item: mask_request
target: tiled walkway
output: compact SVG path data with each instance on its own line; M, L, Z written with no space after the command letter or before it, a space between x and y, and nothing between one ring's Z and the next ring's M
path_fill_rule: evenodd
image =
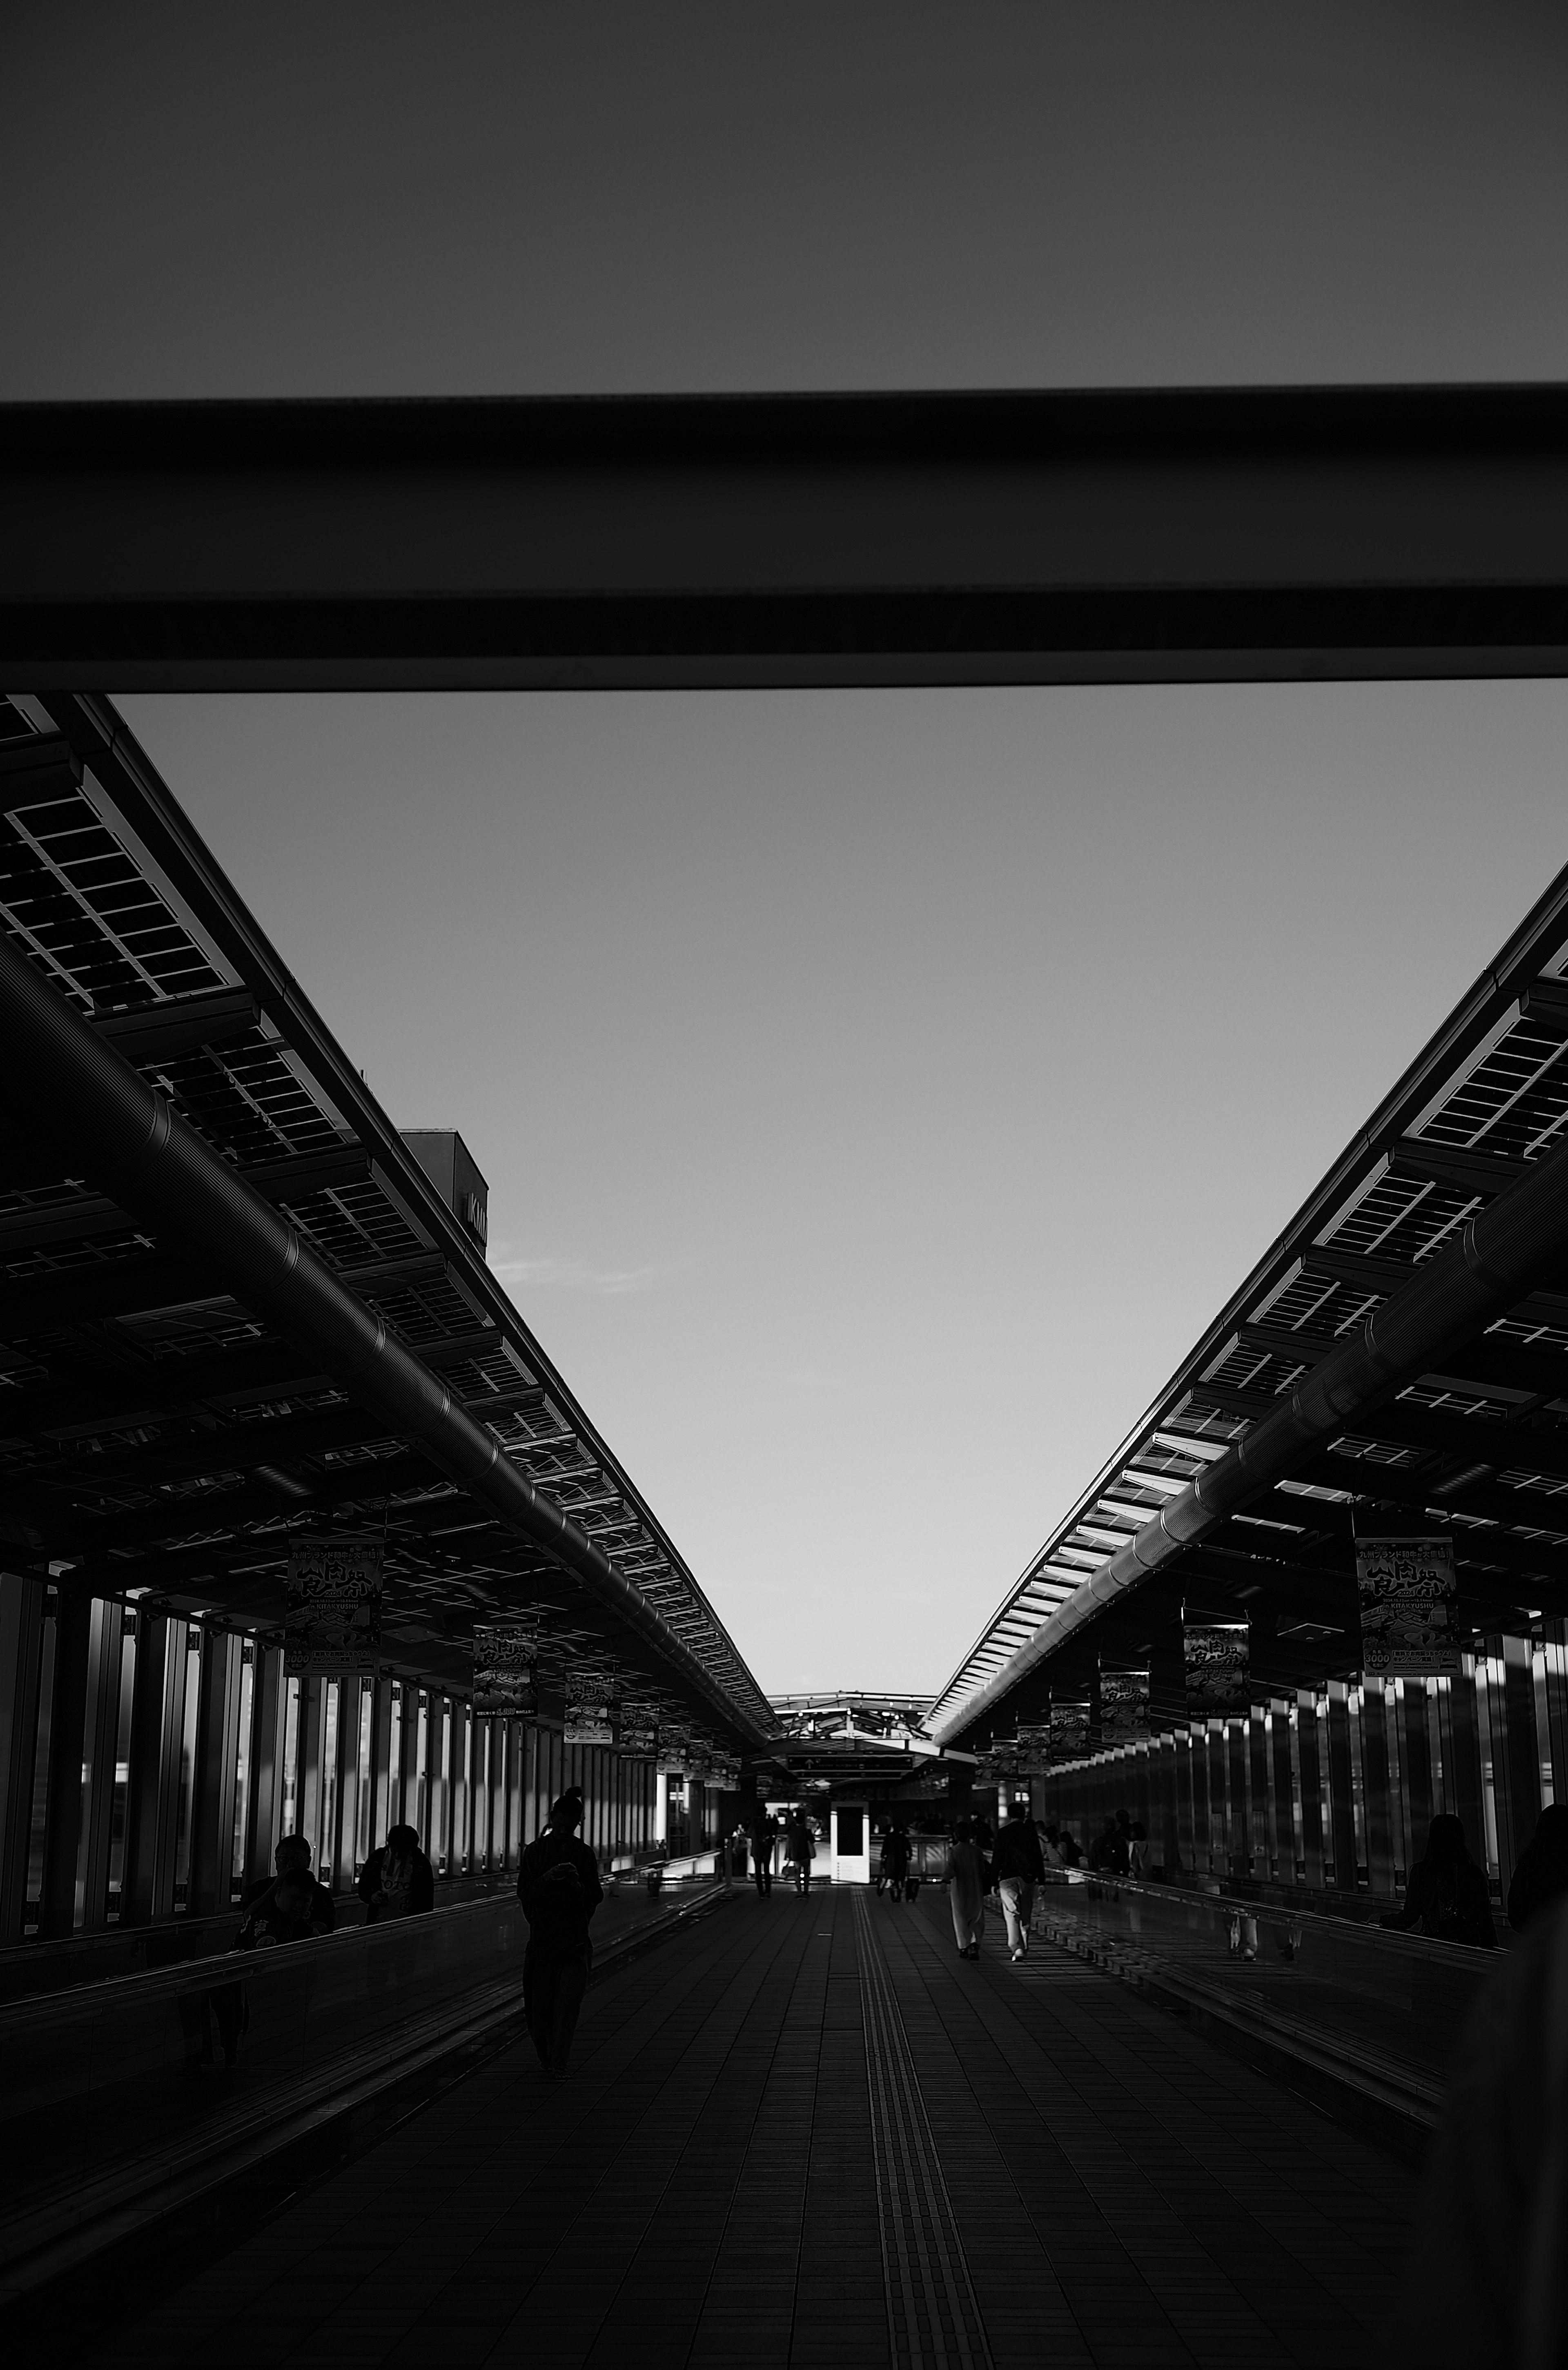
M524 2047L512 2050L121 2330L105 2360L176 2364L517 2363L544 2365L884 2365L892 2362L883 2251L898 2266L888 2149L901 2149L906 2182L921 2182L918 2122L923 2112L951 2203L927 2216L959 2314L898 2313L929 2370L959 2364L1355 2364L1372 2361L1397 2274L1413 2187L1407 2173L1078 1961L1046 1947L1014 1969L992 1931L979 1966L958 1962L940 1891L905 1908L845 1891L759 1903L750 1894L611 1977L589 1996L572 2075L552 2090ZM898 2064L914 2070L919 2100L872 2115ZM876 1976L869 2082L866 1973Z

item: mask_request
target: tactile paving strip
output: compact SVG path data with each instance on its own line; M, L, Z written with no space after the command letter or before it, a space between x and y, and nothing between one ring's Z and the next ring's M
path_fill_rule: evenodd
M993 2370L993 2360L917 2076L912 2054L864 1891L853 1891L892 2364L899 2370Z

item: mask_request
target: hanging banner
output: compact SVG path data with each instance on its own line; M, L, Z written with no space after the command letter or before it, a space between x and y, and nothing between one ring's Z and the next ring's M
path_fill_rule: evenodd
M291 1537L286 1588L285 1670L291 1674L344 1674L375 1673L379 1658L385 1546L382 1538L344 1534Z
M660 1728L656 1713L651 1708L623 1702L620 1708L619 1743L621 1750L625 1753L651 1759L656 1759L661 1750Z
M657 1766L660 1772L671 1776L684 1776L691 1746L688 1733L677 1728L663 1726L658 1733Z
M1043 1776L1050 1766L1050 1730L1048 1724L1029 1725L1020 1724L1016 1731L1015 1747L1018 1762L1017 1774L1022 1776Z
M1101 1672L1100 1683L1101 1705L1101 1743L1106 1749L1147 1740L1149 1733L1149 1674L1147 1669Z
M717 1754L712 1757L707 1783L722 1790L733 1792L739 1789L741 1773L739 1760L732 1754Z
M1049 1758L1053 1766L1087 1758L1090 1751L1090 1703L1087 1696L1080 1698L1052 1698L1049 1734Z
M1247 1716L1250 1709L1249 1633L1246 1622L1235 1623L1184 1623L1183 1629L1187 1714L1193 1720Z
M564 1729L566 1743L609 1745L616 1742L617 1702L611 1690L603 1679L579 1674L568 1678Z
M1458 1674L1462 1664L1456 1624L1457 1574L1452 1540L1445 1536L1358 1538L1355 1544L1365 1675L1403 1677Z
M494 1713L520 1717L536 1717L538 1710L537 1634L534 1629L476 1624L474 1634L474 1711L481 1715Z

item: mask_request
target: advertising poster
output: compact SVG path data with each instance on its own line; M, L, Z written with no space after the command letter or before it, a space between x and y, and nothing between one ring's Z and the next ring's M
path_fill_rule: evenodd
M623 1752L649 1759L657 1759L661 1750L660 1726L656 1714L651 1707L623 1702L620 1709L619 1743Z
M657 1754L657 1766L662 1773L671 1776L684 1775L691 1747L689 1733L679 1728L664 1725L660 1729Z
M1033 1725L1019 1724L1016 1734L1016 1744L1020 1764L1018 1774L1025 1776L1044 1776L1050 1765L1050 1729L1048 1723Z
M538 1709L537 1639L536 1630L503 1625L476 1625L474 1632L474 1710L478 1714L497 1713L521 1717L536 1717Z
M1187 1714L1192 1720L1248 1716L1250 1707L1248 1625L1244 1623L1184 1623L1183 1629Z
M344 1534L291 1537L286 1588L285 1670L291 1674L331 1675L375 1673L379 1657L385 1545L381 1538Z
M1431 1536L1358 1539L1355 1544L1365 1675L1389 1678L1458 1674L1462 1666L1456 1626L1457 1578L1453 1544L1449 1537Z
M1086 1758L1090 1751L1090 1704L1088 1696L1071 1698L1052 1698L1049 1733L1050 1761L1055 1766Z
M564 1726L566 1743L606 1745L615 1743L617 1706L612 1687L602 1674L579 1673L568 1674Z
M1108 1671L1101 1674L1101 1743L1105 1749L1147 1740L1149 1733L1149 1674L1147 1669Z

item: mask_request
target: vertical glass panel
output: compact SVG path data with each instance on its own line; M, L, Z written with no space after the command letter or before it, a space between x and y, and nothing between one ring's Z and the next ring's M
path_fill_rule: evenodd
M354 1872L356 1876L369 1857L372 1847L371 1828L374 1808L374 1791L372 1780L372 1741L374 1716L375 1681L361 1684L356 1838L357 1862Z
M282 1790L282 1811L279 1835L285 1835L295 1833L299 1794L300 1704L301 1683L297 1676L290 1676L286 1682Z
M110 1831L108 1916L111 1924L119 1918L123 1880L136 1651L136 1614L128 1610L121 1637L120 1692L118 1709Z
M325 1704L322 1729L322 1764L319 1784L320 1814L319 1835L317 1841L317 1860L319 1881L329 1885L333 1883L332 1858L336 1850L337 1777L337 1738L341 1684L336 1678L324 1681Z
M254 1639L246 1639L243 1643L236 1767L235 1820L230 1864L231 1896L236 1885L242 1884L245 1873L245 1849L253 1776L252 1761L257 1649Z
M40 1690L29 1833L29 1869L25 1924L35 1930L40 1921L54 1668L57 1628L55 1611L58 1600L54 1590L47 1593L42 1631Z
M188 1632L185 1695L180 1754L175 1867L174 1904L177 1915L189 1907L196 1737L200 1703L202 1632L193 1622Z

